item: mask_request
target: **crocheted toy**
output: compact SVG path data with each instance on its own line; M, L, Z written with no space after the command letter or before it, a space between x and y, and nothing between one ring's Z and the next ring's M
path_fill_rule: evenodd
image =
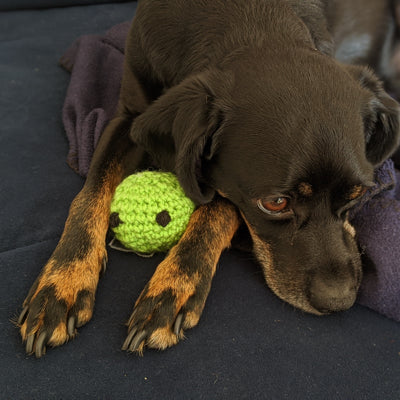
M167 251L176 244L186 229L189 219L195 208L194 204L184 193L175 175L171 173L154 171L144 171L129 176L117 187L111 204L110 227L114 233L117 240L127 249L139 253L145 254Z

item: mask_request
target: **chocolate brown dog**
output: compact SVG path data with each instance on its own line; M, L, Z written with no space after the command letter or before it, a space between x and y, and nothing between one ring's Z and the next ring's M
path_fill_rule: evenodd
M98 278L106 263L105 237L108 226L110 203L115 188L122 178L136 170L153 166L176 173L186 193L199 205L183 237L159 266L137 301L128 323L129 329L123 350L142 352L145 346L162 349L177 343L185 330L197 324L204 306L221 252L228 247L241 224L246 226L254 244L254 252L261 264L268 284L279 297L301 309L319 315L347 309L354 303L361 278L361 264L353 227L347 221L348 211L372 184L374 167L394 152L399 142L399 106L384 90L381 82L368 68L344 65L333 58L334 53L346 54L354 44L345 31L345 2L282 0L141 0L127 41L125 69L117 114L107 127L96 150L86 183L72 204L61 240L27 296L19 320L27 352L42 356L47 345L60 345L76 335L76 329L91 319ZM389 34L380 32L380 41L391 41ZM381 16L392 15L388 3ZM361 12L366 9L365 2L357 2ZM370 47L362 54L368 63ZM371 33L371 43L379 34ZM340 46L333 45L336 37Z

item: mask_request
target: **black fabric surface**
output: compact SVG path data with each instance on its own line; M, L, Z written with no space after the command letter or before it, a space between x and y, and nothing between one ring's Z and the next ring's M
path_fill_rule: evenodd
M199 326L187 332L187 339L165 352L147 350L142 358L120 351L126 332L125 324L134 303L162 256L147 259L110 250L107 272L100 282L94 316L91 322L80 329L78 338L61 347L48 350L45 357L38 360L25 354L18 331L9 320L17 316L27 291L54 248L61 233L70 202L82 186L83 180L66 165L67 144L61 122L61 110L69 77L57 64L59 58L75 38L83 34L104 32L108 28L133 16L136 3L126 3L0 13L0 222L0 355L0 399L262 399L400 399L400 325L359 305L349 311L321 318L305 314L280 301L266 286L259 268L247 254L231 250L223 255Z
M8 10L29 9L51 8L56 7L62 7L80 5L84 5L97 4L125 2L129 0L0 0L0 11Z

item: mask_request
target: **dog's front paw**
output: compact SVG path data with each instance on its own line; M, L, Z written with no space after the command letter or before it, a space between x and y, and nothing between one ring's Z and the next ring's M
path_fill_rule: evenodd
M183 271L176 262L167 259L160 264L152 278L143 291L136 303L132 314L128 322L128 335L121 349L142 354L145 347L163 350L178 343L178 341L184 338L184 330L194 327L199 321L210 287L210 281L205 277L201 277L199 273L191 275Z
M92 317L96 289L99 276L82 261L77 261L72 265L58 265L54 260L50 260L32 287L23 304L23 309L18 319L18 323L23 341L26 342L26 352L30 354L34 353L38 358L45 354L47 345L54 346L59 346L75 336L77 332L76 328L80 327L87 323Z
M184 330L194 327L198 323L203 307L198 300L196 302L196 296L192 297L183 302L178 297L171 289L167 289L156 297L148 296L144 293L140 298L136 305L128 323L128 335L123 345L122 349L132 352L137 352L142 355L145 346L156 349L163 350L178 343L178 341L184 338Z

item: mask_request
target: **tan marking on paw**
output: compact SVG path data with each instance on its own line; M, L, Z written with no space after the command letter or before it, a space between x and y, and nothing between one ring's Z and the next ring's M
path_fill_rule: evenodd
M180 265L176 256L176 251L173 249L164 261L160 263L149 283L148 289L145 294L146 297L155 297L170 289L176 297L177 302L176 307L178 311L188 299L188 298L194 294L196 286L199 282L201 277L197 272L190 277L180 269Z
M25 321L20 327L20 332L23 340L24 342L27 338L27 325Z
M163 350L176 344L179 340L177 336L173 333L169 327L164 327L158 329L154 331L148 339L147 342L148 347L154 348L158 349Z
M93 314L93 310L88 308L79 311L77 317L77 324L79 325L83 325L91 319Z
M69 338L69 336L67 332L67 328L65 323L61 322L55 329L52 334L51 338L49 339L48 344L52 346L56 346L64 344Z
M197 325L199 321L200 317L200 314L194 311L190 311L185 314L185 316L184 321L182 325L182 328L185 329L189 329Z

